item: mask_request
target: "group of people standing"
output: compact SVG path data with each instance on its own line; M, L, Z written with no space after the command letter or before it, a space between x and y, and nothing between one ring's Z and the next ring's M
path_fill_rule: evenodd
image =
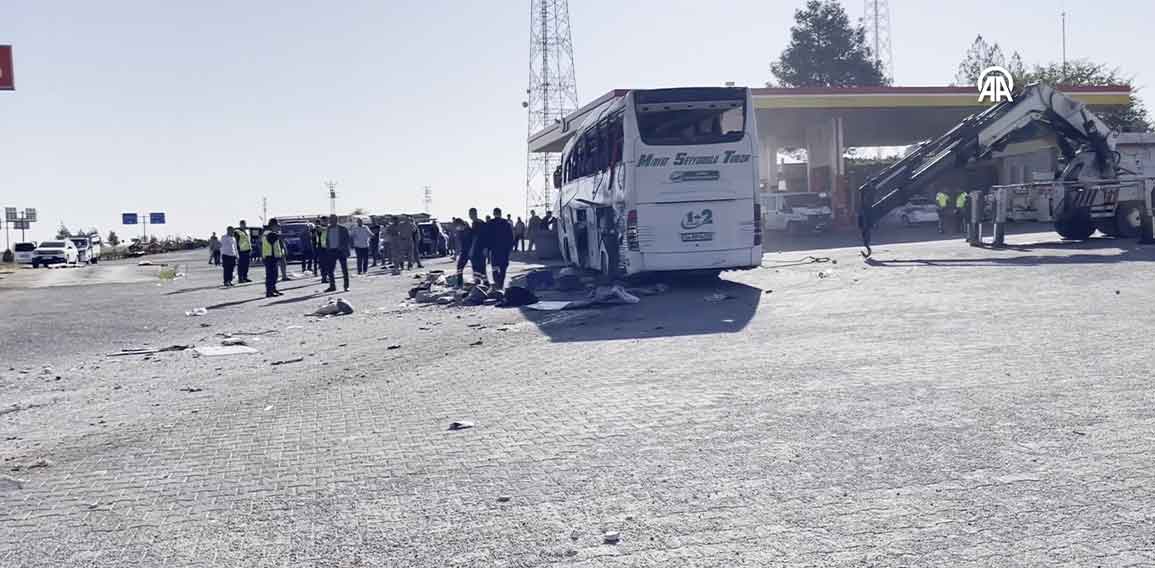
M494 208L491 216L481 219L476 208L468 210L468 219L454 218L454 249L456 256L457 282L462 284L465 266L470 265L475 284L487 283L487 263L492 272L492 286L503 290L512 252L516 250L530 250L533 246L533 238L538 231L553 222L551 214L547 211L547 219L538 218L535 211L531 212L530 222L526 224L520 217L514 222L511 215L503 217L501 208Z
M956 233L965 233L969 223L968 193L961 191L952 196L944 191L939 191L936 195L936 205L938 216L938 232L949 234Z
M356 274L366 274L371 266L380 265L398 270L422 266L418 252L420 239L417 225L411 216L390 216L384 225L367 226L359 217L352 228L341 225L335 214L308 224L301 238L302 269L321 276L321 282L329 284L327 292L336 291L336 268L340 267L344 291L349 290L349 274L348 261L351 250L356 256ZM287 271L287 251L278 219L270 219L267 225L256 234L250 231L245 221L241 220L238 227L228 226L220 237L214 232L209 240L210 264L223 265L223 285L229 287L234 286L234 270L237 283L249 283L249 264L253 258L260 258L266 269L265 284L266 298L283 295L276 287L278 281L290 280Z
M320 276L322 283L328 284L327 292L336 292L336 268L340 266L343 289L349 291L348 260L352 252L356 257L356 274L366 274L371 267L380 265L395 271L423 267L419 254L421 239L418 225L411 216L389 216L384 224L367 225L358 217L352 227L341 226L335 214L308 224L301 238L302 269ZM533 251L533 240L542 231L552 230L556 221L548 211L543 219L533 210L528 223L503 215L500 208L495 208L491 215L481 220L476 208L470 208L467 220L458 218L453 219L454 234L449 248L457 255L458 283L467 264L471 266L475 282L490 282L488 269L492 270L492 285L498 289L504 288L511 255L514 250ZM228 226L220 237L214 232L209 240L210 264L222 265L224 287L234 287L234 272L236 283L250 283L249 270L252 259L260 259L265 269L265 297L281 296L277 282L290 279L287 273L287 250L278 219L270 219L265 227L257 231L252 231L242 219L236 227Z

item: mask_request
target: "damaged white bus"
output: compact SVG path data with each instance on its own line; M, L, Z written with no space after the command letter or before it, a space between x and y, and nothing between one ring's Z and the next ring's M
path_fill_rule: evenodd
M758 187L758 138L750 91L745 88L699 88L635 90L610 100L591 112L564 148L561 164L554 173L559 242L565 261L615 277L646 272L681 271L713 272L758 267L762 256L762 232Z

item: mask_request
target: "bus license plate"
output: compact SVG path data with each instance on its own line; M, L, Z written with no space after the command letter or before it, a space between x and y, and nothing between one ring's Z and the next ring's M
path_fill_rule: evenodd
M691 242L712 241L714 237L714 232L689 232L687 233L681 233L681 240L684 242Z

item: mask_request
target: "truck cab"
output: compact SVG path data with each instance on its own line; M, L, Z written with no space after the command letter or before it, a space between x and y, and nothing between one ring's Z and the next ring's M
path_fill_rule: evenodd
M775 192L764 195L764 220L766 230L783 231L795 234L822 232L830 228L832 212L830 199L828 193L802 192Z
M85 264L95 264L99 261L101 254L101 241L99 237L93 236L79 236L69 238L74 245L78 254L77 262Z

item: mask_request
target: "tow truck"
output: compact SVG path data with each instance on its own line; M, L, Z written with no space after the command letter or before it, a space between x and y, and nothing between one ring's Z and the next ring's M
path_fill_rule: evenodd
M1031 125L1039 125L1051 131L1062 156L1064 166L1051 183L1050 214L1055 229L1064 239L1086 240L1098 229L1107 234L1130 235L1139 233L1139 212L1145 204L1144 183L1120 183L1119 175L1134 177L1142 172L1142 160L1122 160L1116 149L1121 134L1111 129L1083 104L1048 85L1033 82L1010 100L996 103L981 112L969 116L940 137L922 144L903 158L869 179L858 190L860 209L858 219L867 258L870 254L871 231L888 212L927 190L933 181L949 170L991 158L992 154L1003 150L1016 134ZM1144 139L1134 139L1126 147L1148 149L1155 145ZM1139 170L1130 170L1121 163Z

